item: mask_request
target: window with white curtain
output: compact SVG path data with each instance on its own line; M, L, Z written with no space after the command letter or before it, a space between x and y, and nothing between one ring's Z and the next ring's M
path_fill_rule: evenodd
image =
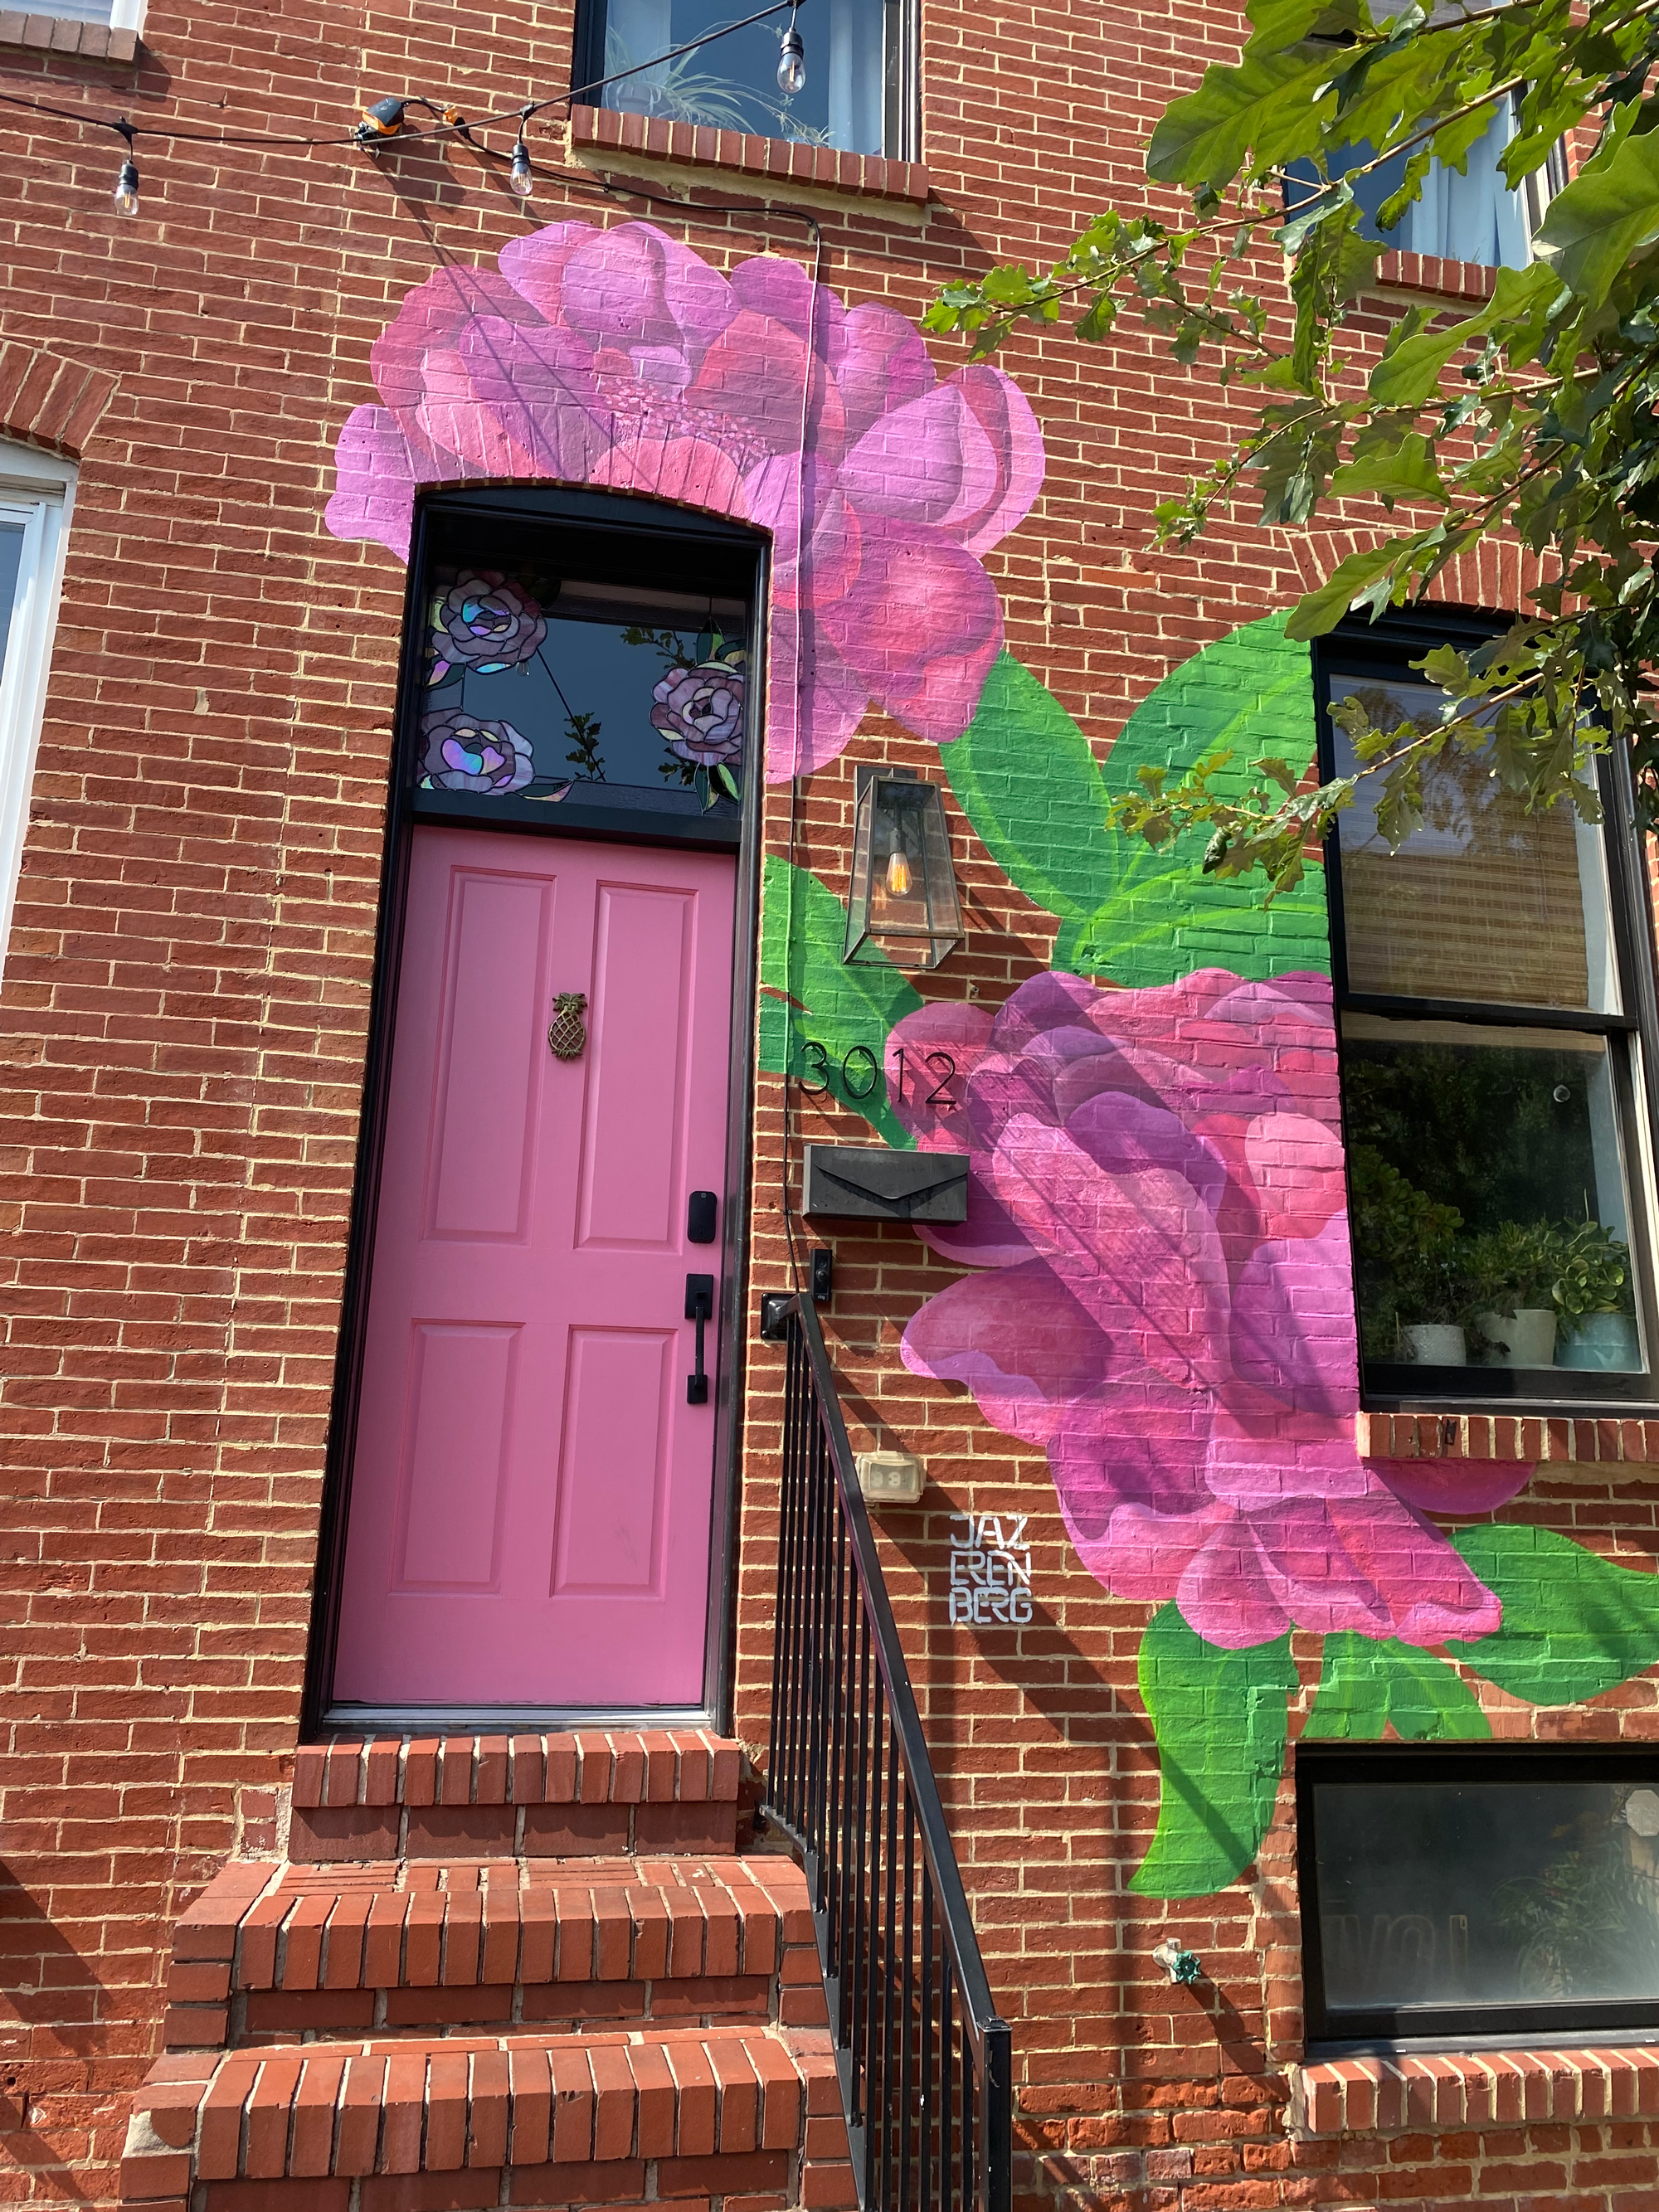
M599 88L586 95L592 105L742 133L900 159L913 157L913 0L804 0L794 14L805 51L805 84L792 95L778 83L780 33L792 19L786 13L725 32L753 9L718 0L585 0L579 12L575 82ZM709 42L672 60L659 60L672 50L706 38Z
M1563 183L1559 149L1544 167L1515 187L1509 185L1499 165L1504 152L1517 134L1516 109L1512 100L1499 103L1486 133L1469 149L1461 171L1437 160L1431 162L1418 198L1391 229L1383 230L1377 221L1380 210L1402 183L1409 155L1404 150L1374 172L1352 179L1354 196L1364 213L1360 234L1396 250L1492 267L1525 267L1531 258L1531 239L1551 196ZM1285 200L1289 212L1307 198L1316 178L1310 164L1297 163L1287 179ZM1329 162L1332 176L1372 158L1372 149L1364 143L1340 150Z
M0 440L0 963L9 940L35 763L76 472L72 464L12 441Z

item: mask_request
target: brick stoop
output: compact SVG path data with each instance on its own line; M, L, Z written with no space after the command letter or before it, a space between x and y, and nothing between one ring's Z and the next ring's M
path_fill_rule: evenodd
M165 2033L169 2050L286 2041L309 2035L527 2025L570 2031L583 2021L775 2020L793 2027L822 2024L824 2002L805 1881L793 1861L770 1855L744 1858L644 1858L572 1863L416 1861L320 1867L234 1861L196 1900L175 1929Z
M857 2203L828 2033L749 2028L558 2038L477 2038L426 2045L355 2040L162 2059L136 2097L123 2166L123 2201L151 2212L414 2212L414 2208L558 2207L692 2198L701 2205L741 2197L747 2212L768 2207L851 2208Z
M637 1851L732 1853L737 1850L743 1754L738 1744L698 1729L340 1740L301 1749L295 1766L289 1857L309 1863L422 1857L612 1856Z
M744 1766L739 1746L701 1730L340 1740L302 1747L296 1764L289 1858L229 1862L175 1924L165 2029L167 2049L134 2100L123 2171L124 2201L142 2212L464 2212L472 2207L568 2208L687 2199L746 2212L856 2204L805 1883L793 1861L772 1852L737 1853Z

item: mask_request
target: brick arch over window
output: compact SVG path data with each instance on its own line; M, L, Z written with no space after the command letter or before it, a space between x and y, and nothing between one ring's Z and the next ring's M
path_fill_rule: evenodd
M119 381L118 375L16 341L0 342L0 435L19 439L77 459L112 399Z
M1487 539L1454 558L1429 587L1428 603L1490 609L1496 611L1516 611L1529 604L1535 587L1557 572L1553 561L1547 562L1513 541ZM1288 540L1289 559L1304 590L1311 590L1329 576L1345 558L1378 542L1375 532L1325 530L1300 534Z

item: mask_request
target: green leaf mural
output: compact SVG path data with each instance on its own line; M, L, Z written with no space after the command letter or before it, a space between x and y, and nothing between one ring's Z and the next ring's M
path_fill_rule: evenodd
M1452 1540L1468 1563L1503 1600L1503 1624L1493 1634L1473 1643L1446 1647L1472 1670L1511 1695L1540 1705L1563 1705L1590 1699L1659 1663L1659 1574L1611 1564L1569 1538L1540 1528L1482 1524L1456 1532Z
M862 1047L881 1067L888 1033L896 1021L921 1006L921 997L899 970L883 957L850 966L842 963L848 917L844 904L814 874L776 857L768 857L763 876L759 1057L762 1068L813 1084L827 1080L834 1096L896 1148L914 1149L915 1139L893 1114L879 1073L868 1097L859 1097L848 1085L843 1063L848 1053ZM868 1068L861 1058L854 1062L854 1080L861 1088ZM823 1063L806 1050L809 1042L823 1048Z
M1207 1896L1229 1884L1254 1857L1272 1819L1286 1741L1288 1695L1299 1686L1287 1638L1242 1650L1224 1650L1195 1636L1172 1602L1156 1613L1143 1638L1139 1661L1139 1686L1158 1740L1161 1776L1160 1814L1153 1842L1129 1887L1139 1894L1170 1898Z
M1164 985L1203 967L1224 967L1254 981L1329 964L1323 879L1316 872L1268 907L1250 886L1202 875L1203 833L1195 831L1158 849L1108 827L1105 811L1113 797L1134 789L1143 763L1182 773L1218 745L1231 749L1235 761L1215 780L1218 791L1244 791L1258 757L1278 757L1299 775L1314 756L1315 721L1309 647L1286 639L1283 615L1250 623L1208 646L1164 679L1132 714L1101 768L1082 732L1039 681L1006 650L992 669L972 725L940 754L958 801L990 854L1026 896L1061 921L1053 966L1130 986Z
M1474 1695L1448 1662L1395 1640L1376 1641L1349 1632L1328 1634L1323 1646L1322 1678L1304 1734L1308 1739L1380 1740L1390 1723L1402 1741L1486 1738L1492 1730Z

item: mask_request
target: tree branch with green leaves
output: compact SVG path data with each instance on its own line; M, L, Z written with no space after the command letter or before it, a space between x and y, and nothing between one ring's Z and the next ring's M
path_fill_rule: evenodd
M1205 868L1287 889L1364 778L1378 779L1378 829L1395 846L1422 820L1423 776L1449 749L1472 755L1529 811L1566 802L1597 819L1595 756L1624 748L1644 823L1659 819L1659 728L1648 691L1659 641L1659 0L1511 0L1478 9L1458 0L1377 15L1367 0L1249 0L1249 36L1238 63L1208 68L1200 88L1169 106L1148 142L1148 179L1184 191L1188 214L1175 222L1148 208L1101 214L1046 273L1009 263L942 292L927 317L930 329L969 334L976 360L994 353L1022 325L1070 325L1082 343L1105 343L1126 311L1168 342L1178 364L1200 363L1260 394L1254 423L1212 466L1154 510L1158 545L1187 546L1248 495L1264 525L1301 529L1330 501L1375 500L1382 509L1374 543L1343 560L1291 612L1290 635L1313 639L1348 617L1420 602L1450 562L1498 533L1535 555L1541 582L1502 635L1463 653L1445 647L1414 665L1445 696L1439 715L1382 727L1350 701L1336 716L1353 750L1353 773L1304 789L1263 759L1243 799L1217 796L1215 757L1168 787L1153 770L1111 812L1115 826L1156 845L1198 825L1209 828ZM1437 161L1461 172L1500 109L1513 106L1516 127L1499 164L1511 190L1545 173L1562 137L1594 120L1595 150L1547 207L1528 267L1498 269L1492 297L1469 314L1407 306L1375 347L1377 261ZM1289 256L1289 305L1261 296L1261 257L1274 247ZM1393 164L1401 174L1370 222L1355 187ZM1347 330L1363 302L1372 337Z

